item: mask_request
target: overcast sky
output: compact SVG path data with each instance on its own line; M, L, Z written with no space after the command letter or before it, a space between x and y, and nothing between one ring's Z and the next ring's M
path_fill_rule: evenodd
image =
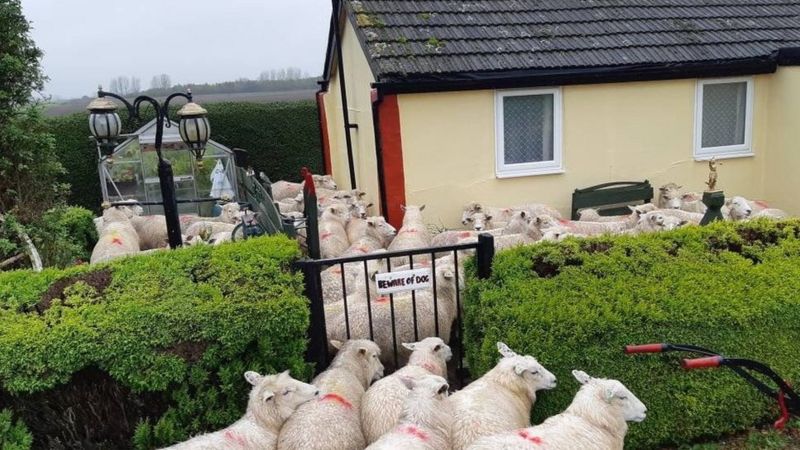
M119 75L134 76L141 79L142 88L148 88L153 74L168 73L173 83L195 83L228 81L243 77L256 79L263 70L298 67L313 76L321 75L331 9L331 0L22 0L24 12L33 27L32 34L37 44L44 52L43 67L50 80L46 87L46 93L63 98L93 95L99 82L107 87L110 79Z

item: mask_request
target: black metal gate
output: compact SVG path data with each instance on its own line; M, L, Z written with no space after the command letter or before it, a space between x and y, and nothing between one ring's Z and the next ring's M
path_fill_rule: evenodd
M402 342L415 342L427 337L437 336L448 342L453 351L452 368L452 379L463 383L468 374L464 367L462 339L462 311L461 286L464 280L463 261L470 256L461 252L474 251L477 262L478 277L485 278L490 277L494 248L493 236L482 233L476 243L401 251L376 253L328 259L308 259L297 262L297 267L305 277L305 295L310 299L311 314L307 360L314 363L318 374L327 367L331 359L329 348L329 328L345 331L331 338L344 340L361 338L375 340L384 348L388 345L392 354L382 356L389 359L388 370L399 368L403 361L403 349L399 347ZM376 274L411 269L430 268L431 288L396 295L392 293L377 297ZM452 272L455 298L439 299L440 284L452 282L442 278ZM332 308L338 310L337 323L326 323L326 305L330 315ZM361 284L355 292L352 283ZM335 290L341 289L340 293L331 292L331 284ZM329 285L323 287L323 277ZM432 312L433 328L429 322L431 318ZM445 268L454 268L448 273ZM363 317L366 312L366 325ZM377 315L379 322L374 323ZM437 264L441 270L437 273Z

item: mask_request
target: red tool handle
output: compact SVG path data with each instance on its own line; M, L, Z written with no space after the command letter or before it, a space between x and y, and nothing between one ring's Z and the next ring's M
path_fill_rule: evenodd
M684 369L691 370L691 369L712 368L719 367L723 360L723 356L711 356L707 357L690 359L682 359L681 365Z
M665 350L666 345L659 343L652 344L630 345L626 345L624 350L626 354L643 353L659 353Z

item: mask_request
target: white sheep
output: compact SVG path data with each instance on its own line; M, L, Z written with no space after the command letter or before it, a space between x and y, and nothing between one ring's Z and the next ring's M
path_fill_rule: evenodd
M221 212L219 216L211 217L207 217L195 215L181 215L179 219L181 228L184 233L193 224L199 222L215 222L233 224L237 224L240 220L241 212L241 208L239 204L235 202L230 202L221 206Z
M381 259L375 259L367 261L367 269L365 274L364 263L343 263L344 271L342 271L342 265L334 265L322 271L321 276L323 297L323 301L326 305L342 300L344 292L348 295L362 292L366 292L366 283L374 281L374 275L379 272L385 271L385 260ZM376 297L376 290L373 286L370 290L370 299ZM342 283L342 273L344 272L344 291ZM385 252L383 249L372 252L375 253Z
M279 180L271 184L272 196L273 200L276 201L295 197L302 194L305 181L298 183L290 182L282 180ZM330 175L318 175L314 174L312 178L316 189L336 190L338 187Z
M319 393L318 387L293 379L287 371L274 375L261 375L256 372L248 371L243 376L252 386L245 415L235 423L224 429L211 433L198 436L168 448L176 450L227 448L250 449L254 450L275 449L279 432L283 424L299 406L317 397Z
M780 209L774 208L767 208L756 212L749 217L752 218L760 218L764 217L777 220L784 219L790 217L790 216L787 212Z
M469 224L471 225L473 230L480 232L486 230L494 229L495 227L492 216L486 213L478 211L472 214L468 220Z
M681 186L671 182L664 185L659 188L659 196L657 202L658 208L665 209L680 209L682 205L682 194L680 192Z
M283 214L294 212L299 212L303 210L303 199L301 195L295 197L291 197L286 199L279 200L275 202L277 206L280 213Z
M655 210L665 216L669 216L674 217L682 221L696 225L700 223L704 215L703 213L691 212L681 209L659 209Z
M723 209L723 215L733 221L740 221L749 218L753 210L748 200L740 196L734 196L726 199Z
M598 210L591 208L584 208L578 211L579 221L598 222L614 222L623 221L631 217L628 215L601 216ZM637 205L628 208L633 208L640 213L643 213L653 211L657 209L656 205L649 203Z
M658 210L646 213L641 216L637 224L633 229L626 230L622 233L636 235L635 234L674 230L686 224L687 222L677 217L669 216L662 213L661 210Z
M350 340L343 344L338 342L334 343L339 351L329 367L311 382L322 391L322 396L316 401L309 402L301 406L286 422L280 432L277 449L285 450L310 450L321 449L361 450L367 446L362 432L359 414L362 396L371 383L381 378L384 370L379 360L380 350L375 343L367 340Z
M329 340L339 340L347 338L347 326L349 322L350 338L370 338L370 315L372 319L372 339L381 347L383 363L391 368L395 367L394 360L396 349L398 363L401 367L408 359L410 351L399 345L403 342L408 342L427 337L438 336L447 342L457 313L456 296L455 268L453 264L437 263L435 272L436 282L436 303L431 289L420 290L409 292L396 293L391 296L379 296L368 302L363 295L348 296L348 322L346 322L342 302L327 305L326 309L331 315L330 320L326 319L327 331ZM416 307L416 337L415 332L414 311ZM394 327L392 327L392 310L394 314ZM463 277L459 277L459 282L463 284Z
M409 389L401 380L401 378L419 379L428 375L435 375L447 378L447 362L452 358L452 352L450 348L440 337L429 337L415 343L402 343L403 347L411 351L408 364L392 374L378 381L369 388L362 399L361 417L362 427L367 443L372 443L385 434L398 424L405 402L409 395Z
M391 242L397 232L395 228L386 222L384 218L380 216L374 216L365 219L357 218L351 218L347 225L347 231L350 247L344 252L344 256L371 253L376 250L386 248ZM357 223L358 225L351 227L352 223Z
M333 204L323 209L321 217L318 224L320 250L322 258L333 258L339 256L347 250L350 244L347 238L346 229L346 225L350 215L349 206L341 204Z
M161 215L153 215L149 216L134 216L129 220L135 229L139 237L139 245L142 250L161 248L168 246L168 239L167 226L165 216Z
M432 238L423 220L422 213L426 205L418 206L407 205L402 207L404 214L402 225L396 236L388 247L389 252L395 251L424 248L430 247ZM392 266L404 264L408 261L404 258L392 258ZM415 263L427 260L431 257L428 255L418 255L413 258Z
M464 450L480 437L493 435L502 432L529 426L531 409L536 401L536 391L556 388L556 377L546 369L532 356L517 354L502 342L498 342L497 347L502 357L497 365L480 378L454 394L448 400L451 404L454 418L452 429L452 450Z
M136 216L136 210L131 207L125 206L107 207L103 212L101 229L97 241L94 247L90 259L90 264L104 262L121 257L135 254L140 251L139 238L137 232L129 220Z
M624 439L628 429L628 422L642 422L646 417L647 407L618 380L593 378L584 372L573 369L572 374L582 385L572 402L563 413L548 418L540 425L494 435L480 439L468 448L472 450L516 449L521 450L544 448L558 450L595 448L599 449L620 450L624 449Z
M551 216L543 215L537 216L533 221L534 225L543 231L549 228L557 227L572 233L590 236L605 234L617 234L626 230L634 228L638 222L641 213L634 207L630 207L632 212L627 218L621 221L609 222L592 222L561 220L552 218Z
M185 233L187 239L192 239L199 236L204 240L207 241L214 235L225 232L232 233L237 226L233 224L222 222L204 221L200 221L194 223L188 227Z
M418 379L399 378L411 391L404 404L400 422L393 430L383 436L367 448L373 450L449 450L450 424L452 419L449 406L447 402L449 386L444 378L434 375L427 375Z

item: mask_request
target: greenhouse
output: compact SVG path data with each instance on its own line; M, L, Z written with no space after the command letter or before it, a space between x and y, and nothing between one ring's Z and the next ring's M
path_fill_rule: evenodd
M136 200L140 202L158 202L162 200L158 174L158 158L155 148L156 121L154 119L134 133L127 135L127 139L114 148L111 158L101 157L98 165L104 201L113 202L125 200ZM208 141L204 155L202 167L198 167L192 154L182 140L179 133L177 123L170 122L172 126L163 128L162 155L172 163L177 200L205 200L211 198L229 198L238 200L233 153L230 149L212 140ZM213 201L179 203L179 213L212 216ZM162 205L143 205L146 214L163 214Z

